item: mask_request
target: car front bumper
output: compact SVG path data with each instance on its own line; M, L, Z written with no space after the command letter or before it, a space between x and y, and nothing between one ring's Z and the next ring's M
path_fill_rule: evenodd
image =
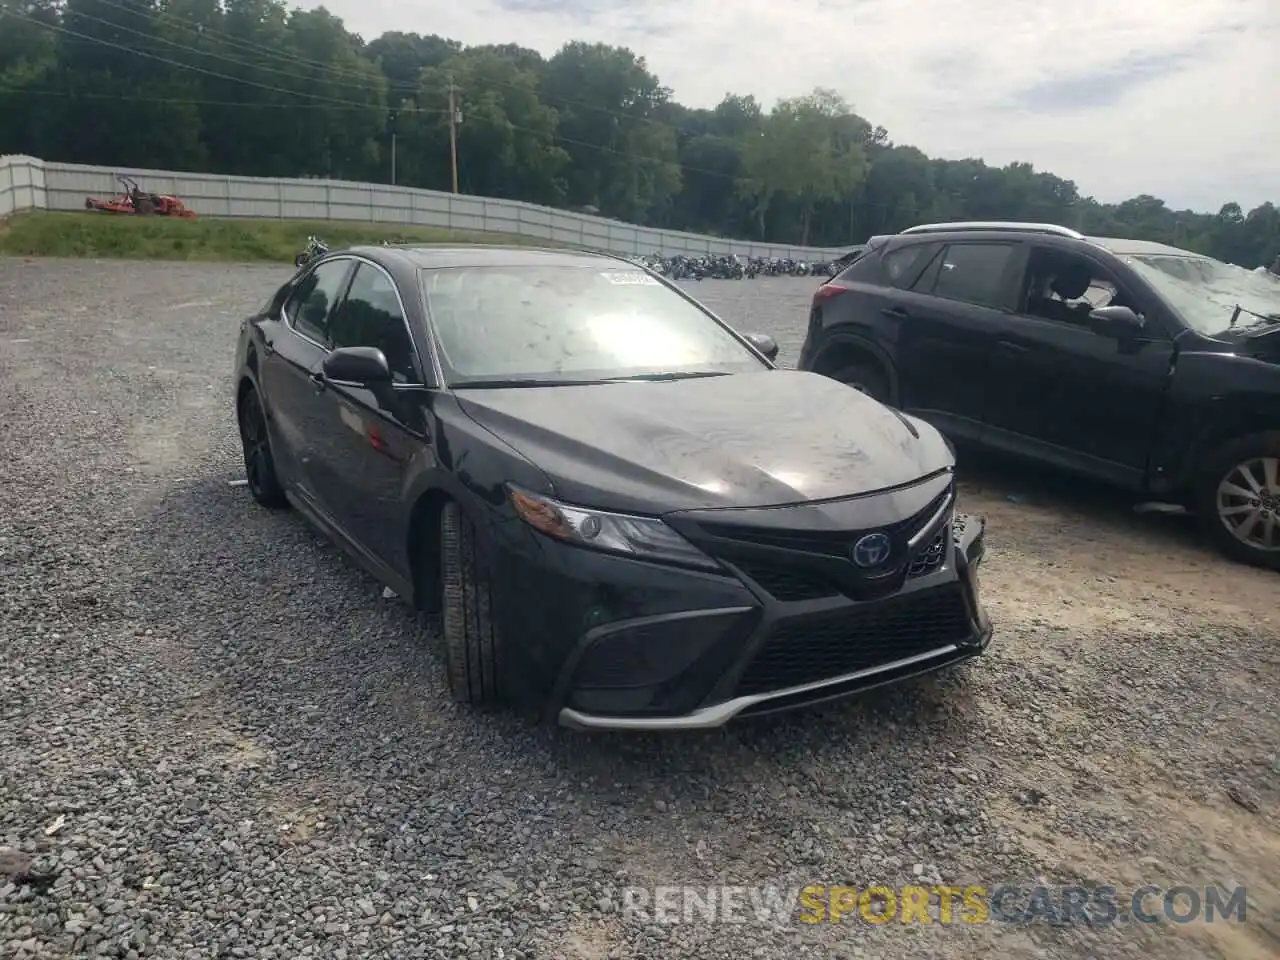
M960 663L985 651L993 630L981 600L977 571L983 557L985 524L980 517L953 516L949 508L927 533L942 547L918 558L901 586L882 597L851 599L847 592L811 597L797 593L797 573L789 567L791 581L770 579L756 567L733 565L740 578L682 573L615 557L596 569L604 593L628 594L637 600L626 616L601 616L555 658L554 680L538 699L548 719L578 730L654 731L711 729L735 718L777 712L837 699ZM559 597L562 613L578 608L574 590L546 586L537 595ZM637 577L618 591L609 583L610 574ZM667 575L679 578L681 594L678 598L664 586ZM641 597L660 598L656 608ZM659 578L644 588L644 576ZM516 615L528 626L528 615ZM585 551L572 551L586 561Z
M789 638L832 624L841 624L852 613L856 616L897 606L907 615L918 604L927 619L937 600L949 597L963 605L967 621L962 637L950 629L935 643L919 642L920 649L897 656L892 654L861 667L804 683L753 691L706 702L680 715L630 715L622 711L610 711L608 697L599 697L590 712L567 705L560 708L557 719L560 725L585 731L665 731L710 729L719 727L738 717L755 716L812 706L862 693L868 690L953 666L985 652L994 631L981 599L977 572L983 555L984 522L981 518L965 517L965 532L955 543L953 556L946 566L890 598L871 602L845 601L804 612L769 610L774 604L766 600L761 619L741 647L739 655L726 672L744 677L753 660L770 648L770 641L782 636ZM861 638L855 632L846 637L849 645L857 645ZM883 648L882 638L867 638ZM617 705L625 709L628 705L622 697Z

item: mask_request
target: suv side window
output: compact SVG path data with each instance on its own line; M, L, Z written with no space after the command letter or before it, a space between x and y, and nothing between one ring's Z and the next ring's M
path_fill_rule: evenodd
M331 348L356 347L374 347L382 351L388 362L394 381L400 383L422 383L422 378L417 369L413 344L393 281L380 269L368 263L359 262L346 297L330 321L328 331Z
M882 259L889 282L900 289L910 289L932 257L937 248L937 243L915 243L895 249L884 255Z
M1036 318L1082 326L1088 326L1090 311L1104 306L1127 306L1139 314L1143 313L1141 304L1116 278L1111 271L1093 260L1072 251L1035 244L1031 249L1023 279L1020 312Z
M284 312L289 324L301 335L321 345L327 344L327 325L331 311L341 295L350 264L347 258L322 262L302 279L285 305Z
M1005 276L1015 252L1015 247L1010 243L956 243L947 247L927 274L937 274L932 290L921 290L945 298L1000 309L1010 306L1006 292Z

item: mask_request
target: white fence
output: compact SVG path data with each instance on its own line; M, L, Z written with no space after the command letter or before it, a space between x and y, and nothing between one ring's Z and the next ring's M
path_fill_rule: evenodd
M113 195L121 191L116 174L132 176L149 192L178 195L201 217L365 222L513 235L624 255L660 254L715 255L736 254L751 257L778 257L812 261L832 258L845 251L722 239L683 232L655 229L516 201L461 195L397 186L314 179L258 178L102 167L51 162L23 156L0 157L0 217L25 209L82 210L86 196Z
M20 210L46 208L48 204L45 182L45 166L41 161L25 156L0 156L0 218Z

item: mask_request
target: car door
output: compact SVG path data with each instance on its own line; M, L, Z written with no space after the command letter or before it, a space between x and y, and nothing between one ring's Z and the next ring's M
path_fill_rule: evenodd
M340 257L323 260L299 281L283 306L279 321L264 329L264 351L259 377L271 424L274 455L284 480L309 500L315 497L312 448L315 432L315 419L319 412L316 400L316 375L327 351L327 328L331 314L345 290L353 264L351 258Z
M1017 264L1020 244L1012 241L967 241L951 243L941 249L908 290L899 292L891 309L899 329L897 344L901 408L934 423L942 431L965 439L978 439L982 434L987 398L989 343L1016 299Z
M331 317L327 330L330 347L375 347L382 351L394 376L391 386L373 387L327 381L317 395L320 412L315 427L316 464L313 471L324 510L357 546L404 578L408 576L408 559L405 553L406 509L404 499L406 472L416 456L431 455L428 426L425 366L409 329L404 302L390 273L370 261L359 259L345 296Z
M1175 348L1157 304L1143 300L1143 292L1129 289L1101 258L1074 251L1068 255L1086 264L1094 279L1082 302L1103 305L1091 299L1101 293L1107 299L1133 306L1148 322L1140 334L1123 336L1101 331L1089 323L1086 305L1070 319L1032 314L1025 295L1016 310L1000 317L990 360L986 442L1075 468L1124 485L1138 482L1145 472L1150 437L1158 422ZM1063 258L1062 252L1032 244L1027 269L1041 255ZM1020 287L1025 291L1032 285L1030 275Z

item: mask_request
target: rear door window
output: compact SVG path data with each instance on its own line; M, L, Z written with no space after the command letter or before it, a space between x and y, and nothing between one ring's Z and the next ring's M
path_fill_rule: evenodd
M1009 309L1012 289L1008 275L1016 249L1013 244L991 243L962 243L949 245L934 266L921 277L922 282L930 274L937 274L931 290L923 290L940 297L998 309Z

